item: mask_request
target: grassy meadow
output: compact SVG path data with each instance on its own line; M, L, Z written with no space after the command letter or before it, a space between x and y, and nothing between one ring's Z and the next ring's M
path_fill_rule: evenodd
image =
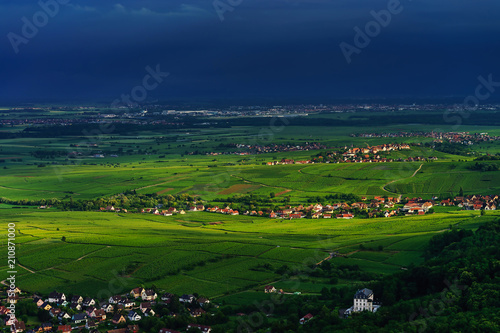
M139 285L154 286L179 294L195 292L236 304L257 296L268 282L289 292L318 293L324 286L331 287L331 281L305 276L291 276L286 271L320 262L334 252L339 254L330 261L337 265L356 266L376 277L382 274L391 274L423 260L421 256L430 237L454 225L473 229L499 215L493 211L482 217L476 212L437 207L435 214L424 216L342 220L278 220L246 216L227 216L202 212L166 217L152 215L45 210L0 204L0 221L16 224L17 257L19 264L17 282L20 289L43 293L56 290L104 298L110 294L123 293ZM16 200L42 199L81 200L112 196L131 189L142 194L192 194L208 201L246 194L290 196L290 204L305 204L309 198L338 193L350 193L371 198L378 195L431 198L458 194L461 188L467 194L498 194L500 187L500 171L483 172L470 170L475 155L465 156L452 155L421 146L413 146L410 151L391 152L390 158L439 157L433 162L354 163L267 166L266 162L289 158L298 160L309 159L321 151L296 151L249 155L206 155L205 152L242 152L229 144L281 144L302 145L308 142L319 142L328 147L362 147L394 142L423 143L433 141L427 138L353 138L352 133L414 131L455 131L450 125L441 126L404 124L375 127L286 126L280 127L235 126L222 128L169 129L164 131L139 131L125 135L111 134L89 137L79 134L49 138L6 138L0 140L0 197ZM500 146L496 141L471 146L473 153L500 152ZM500 133L496 127L480 126L462 126L461 131ZM352 118L351 114L316 115L320 118L345 120ZM0 128L0 133L22 131L25 127ZM338 284L357 284L361 281L339 279ZM40 153L54 151L54 157L42 158ZM105 158L90 157L98 152L107 152ZM282 266L288 267L283 275L276 272ZM2 248L6 246L6 233L2 233ZM6 263L6 251L1 251L2 262ZM72 151L80 154L74 158L67 157ZM95 149L85 146L95 142ZM5 265L0 278L5 279Z

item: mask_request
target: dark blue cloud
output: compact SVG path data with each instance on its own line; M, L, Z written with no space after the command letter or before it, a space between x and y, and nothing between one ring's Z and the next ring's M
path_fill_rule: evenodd
M20 44L16 55L7 36L12 32L22 37L23 16L31 21L41 9L37 1L16 0L0 2L0 101L15 99L82 99L110 101L141 83L146 66L160 64L162 70L172 73L157 89L149 93L149 98L166 100L262 98L326 99L366 97L423 97L464 96L473 92L477 76L491 73L500 80L500 67L497 60L500 53L498 12L500 3L486 0L440 1L420 0L401 0L401 13L392 15L390 24L382 28L366 47L353 54L351 64L347 63L338 45L343 41L354 46L354 26L363 29L373 18L370 12L386 9L389 1L263 0L244 0L231 11L224 12L222 22L211 1L145 0L97 1L72 0L58 10L27 44Z

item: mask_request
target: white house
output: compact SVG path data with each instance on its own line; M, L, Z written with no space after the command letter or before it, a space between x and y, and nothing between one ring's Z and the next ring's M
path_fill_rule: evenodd
M133 310L128 313L128 319L132 321L137 321L141 320L141 316L136 312Z
M148 301L152 301L156 299L157 297L157 295L152 289L142 290L141 296L142 300Z
M96 303L94 299L92 298L86 297L83 301L83 306L87 307L92 306L94 306Z
M374 295L372 290L366 288L359 290L355 293L353 301L353 306L346 310L344 314L349 315L354 312L368 311L372 312L376 312L381 305L374 305Z
M193 295L189 295L186 294L182 295L179 299L180 302L185 303L189 303L193 302L194 299L195 301L195 296Z
M108 303L113 304L117 304L122 300L122 296L118 295L114 295L116 296L111 296L108 301Z
M354 312L367 311L373 312L373 297L374 299L373 291L369 289L365 288L361 290L358 290L354 296L354 300L353 309Z
M125 300L122 300L119 304L123 305L126 308L131 308L136 304L133 301L124 299Z
M80 304L83 302L83 297L78 295L74 295L71 299L71 303L75 303Z
M48 302L51 303L61 303L66 300L66 297L64 293L59 293L55 291L49 294Z
M85 313L78 313L73 315L72 319L75 324L79 324L83 322L87 323L86 322L88 317Z

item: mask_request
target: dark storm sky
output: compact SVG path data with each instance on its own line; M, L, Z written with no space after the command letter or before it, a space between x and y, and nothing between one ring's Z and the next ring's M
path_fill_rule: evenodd
M339 46L342 41L354 46L355 26L364 30L367 23L374 19L369 12L387 9L389 0L220 0L220 3L233 3L232 10L224 12L222 22L213 4L213 0L67 0L45 24L38 0L1 0L0 5L0 103L15 100L86 100L111 101L140 84L147 73L144 67L160 65L161 71L171 73L158 87L148 93L148 100L277 99L311 100L316 99L395 97L424 98L457 96L462 98L474 92L478 76L491 74L500 82L500 0L401 0L399 14L391 14L391 22L372 38L369 45L352 55L352 62L348 64ZM23 37L23 16L31 23L34 15L41 21L37 34L28 38ZM24 39L19 44L17 54L12 45L13 35ZM48 3L57 0L41 0Z

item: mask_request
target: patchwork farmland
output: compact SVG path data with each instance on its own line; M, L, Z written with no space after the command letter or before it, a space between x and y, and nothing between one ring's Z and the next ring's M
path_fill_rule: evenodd
M124 291L139 283L153 284L174 293L194 292L212 297L220 297L231 293L257 288L263 284L282 279L275 271L284 265L300 267L319 262L334 252L340 253L331 262L344 265L356 265L375 276L392 273L423 260L421 256L426 243L431 236L455 225L464 228L476 228L478 224L493 219L495 215L480 217L478 212L459 212L441 213L429 216L394 218L386 220L367 219L315 221L308 220L286 221L243 216L222 216L203 212L187 214L181 217L143 216L139 214L78 212L58 212L29 209L1 209L0 213L3 221L16 223L19 235L18 244L19 264L24 268L19 276L19 288L33 292L49 292L55 288L70 293L78 290L86 295L103 297L109 290L108 282L120 279ZM302 291L315 290L313 281ZM255 268L269 265L270 269L262 271ZM213 226L212 221L223 222ZM300 285L294 289L300 292Z

